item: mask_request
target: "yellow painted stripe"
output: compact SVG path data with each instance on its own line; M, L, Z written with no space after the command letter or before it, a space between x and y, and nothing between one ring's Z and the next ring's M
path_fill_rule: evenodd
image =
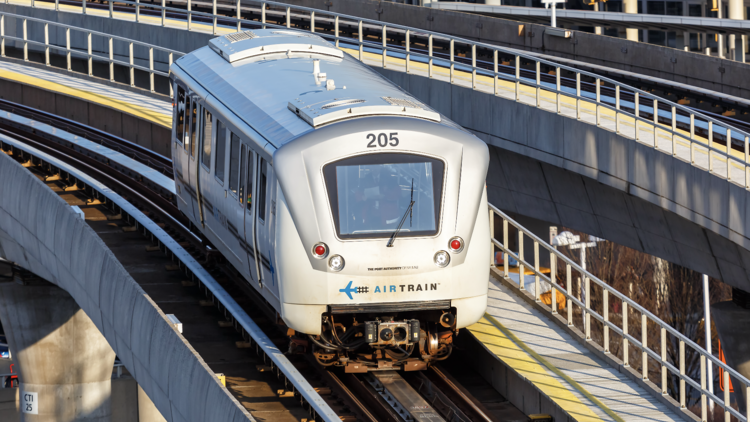
M595 413L556 378L550 375L547 370L562 378L571 386L596 405L617 422L624 422L622 418L575 381L537 353L489 314L485 314L484 318L468 328L476 338L480 341L503 362L523 376L577 421L588 422L602 421L603 419Z
M172 124L172 116L156 112L141 106L102 95L70 87L43 79L0 69L0 78L14 81L46 90L51 91L78 98L88 102L92 102L121 111L142 119L147 120L167 128L171 128Z

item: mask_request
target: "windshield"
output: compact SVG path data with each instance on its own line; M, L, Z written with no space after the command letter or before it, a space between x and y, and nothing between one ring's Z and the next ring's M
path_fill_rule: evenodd
M342 238L386 238L392 235L403 218L404 222L399 237L433 235L437 233L438 227L444 165L442 161L417 155L381 153L355 157L326 165L324 171L338 236ZM410 211L409 206L413 200L414 203Z

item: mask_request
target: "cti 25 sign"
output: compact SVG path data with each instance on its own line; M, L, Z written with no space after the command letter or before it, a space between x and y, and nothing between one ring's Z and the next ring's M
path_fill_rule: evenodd
M21 392L21 409L22 413L38 415L38 392Z

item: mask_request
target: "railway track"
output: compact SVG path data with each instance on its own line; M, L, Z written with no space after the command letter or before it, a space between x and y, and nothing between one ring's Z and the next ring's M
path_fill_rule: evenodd
M172 194L157 183L151 183L134 169L104 157L81 145L45 131L38 125L30 126L19 119L12 119L0 112L0 133L16 142L0 141L0 147L26 166L70 204L81 207L89 224L164 312L175 314L186 327L184 335L214 371L226 375L228 389L251 413L265 420L332 420L318 413L300 392L293 378L286 375L279 364L272 362L244 328L238 324L238 318L216 293L195 278L176 254L169 252L163 242L102 192L74 174L44 159L50 157L85 173L121 196L149 217L198 262L253 320L279 350L290 350L285 327L273 310L201 236L178 211ZM475 373L469 387L463 386L451 372L464 376L473 372L455 360L422 372L401 373L393 371L353 374L321 367L309 353L289 353L286 358L342 421L475 421L524 420L526 416L510 404ZM150 169L158 169L164 176L171 177L171 161L139 146L76 122L7 101L0 101L0 109L70 132L98 144L114 149ZM474 390L481 392L484 402L473 397Z

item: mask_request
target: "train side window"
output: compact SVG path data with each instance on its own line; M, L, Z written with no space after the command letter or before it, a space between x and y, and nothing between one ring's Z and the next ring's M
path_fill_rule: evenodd
M206 109L204 109L203 124L203 146L201 151L202 155L201 159L203 167L210 172L211 158L211 153L213 133L213 129L212 114Z
M240 165L239 191L238 197L240 206L244 208L245 184L244 182L246 178L245 175L246 170L245 159L247 149L247 145L241 144Z
M190 139L191 149L191 157L195 158L196 154L197 146L196 147L197 129L196 131L197 121L199 116L198 111L198 105L197 101L193 100L192 103L192 109L190 113L191 115Z
M254 168L253 151L248 148L247 155L247 169L246 196L245 201L247 205L247 210L249 213L252 209L252 196L253 190L254 172Z
M192 109L191 98L187 96L186 101L186 106L184 114L184 131L182 136L183 138L184 148L186 152L188 151L190 136L190 113Z
M226 127L218 118L216 121L216 152L215 177L223 186L225 175L225 167L226 135Z
M185 95L185 90L180 86L178 86L177 104L176 115L177 122L175 134L176 139L179 143L183 142L182 136L184 129L185 123L184 125Z
M265 221L266 195L267 169L267 162L261 158L260 161L259 187L258 200L258 217L261 221Z
M235 134L230 131L231 135L230 146L230 155L229 184L229 191L236 197L237 197L239 181L240 142L240 138Z

